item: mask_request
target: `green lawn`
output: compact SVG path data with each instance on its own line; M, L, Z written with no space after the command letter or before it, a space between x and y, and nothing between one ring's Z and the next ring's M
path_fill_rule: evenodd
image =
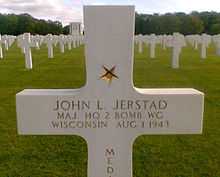
M85 82L85 65L83 47L71 50L62 55L56 48L54 59L47 59L47 50L44 46L40 51L33 49L33 63L34 69L31 71L24 69L24 59L20 49L14 45L8 52L5 52L5 59L0 61L0 177L87 177L87 149L86 144L82 138L75 136L21 136L17 135L15 104L15 94L26 88L77 88L83 86ZM164 51L158 47L156 54L158 58L150 60L147 48L142 55L136 53L134 65L134 82L136 87L149 88L190 87L196 88L205 93L205 103L204 130L202 135L142 136L135 141L133 151L133 177L220 177L220 57L216 57L214 48L212 46L208 52L208 58L205 60L201 60L198 52L189 47L184 49L181 55L181 69L175 70L170 68L170 63L171 49Z

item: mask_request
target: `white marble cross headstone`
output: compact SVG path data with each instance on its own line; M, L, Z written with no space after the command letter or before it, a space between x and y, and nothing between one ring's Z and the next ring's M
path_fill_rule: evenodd
M60 47L60 52L63 53L65 52L65 40L64 35L60 35L58 38L58 42Z
M7 50L8 52L9 46L8 35L3 35L2 38L5 48L5 50Z
M9 37L8 35L8 39L9 47L11 47L12 46L16 38L16 36L14 36L10 35Z
M79 89L59 90L25 90L17 94L16 98L17 110L18 132L23 135L78 135L82 137L87 141L88 147L88 177L131 177L132 173L132 144L137 137L144 134L200 134L202 131L203 107L203 93L193 89L138 89L133 86L132 73L133 67L134 27L135 11L133 6L84 6L84 12L85 32L87 81L85 87Z
M212 38L215 45L216 51L216 55L219 56L220 56L220 34L213 36Z
M20 47L24 50L25 58L25 65L26 69L32 69L33 65L32 67L32 58L31 47L36 47L36 46L33 42L32 44L31 37L30 33L25 33L24 32L23 37L19 42Z
M144 35L140 34L136 36L136 41L138 45L138 51L139 53L143 53L143 36Z
M155 51L157 40L157 36L155 34L151 34L149 37L150 51L150 58L155 58Z
M77 43L75 36L72 36L72 47L75 48L77 47L76 41Z
M71 50L72 49L72 45L73 41L72 35L68 35L67 37L66 35L66 41L68 46L68 50Z
M32 35L31 40L33 44L36 48L38 50L40 50L40 42L41 38L40 35L35 35L37 36L33 36Z
M194 35L194 49L197 50L198 50L198 46L200 39L200 35Z
M173 49L172 52L172 61L171 65L173 69L178 69L179 67L179 57L183 46L184 47L186 45L185 41L184 36L178 33L174 33L173 36L172 40L170 44Z
M166 45L167 35L165 35L161 36L161 39L162 37L161 42L163 50L166 50Z
M202 34L201 37L201 57L202 59L206 59L207 57L207 51L206 51L208 47L211 42L211 37L210 36L206 34Z
M47 45L48 51L48 58L54 58L53 47L54 42L53 35L52 34L48 34L45 38L44 41Z
M3 53L2 44L3 42L1 34L0 35L0 59L3 59Z

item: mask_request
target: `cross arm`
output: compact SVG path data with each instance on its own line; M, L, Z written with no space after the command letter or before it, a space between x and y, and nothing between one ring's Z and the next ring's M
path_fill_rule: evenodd
M143 100L147 100L148 104L146 109L142 110L142 115L146 116L139 121L139 128L134 130L137 136L147 134L202 134L202 127L204 107L204 94L197 90L189 88L183 89L175 89L177 88L169 89L142 89L134 88L138 94L137 98L139 97Z
M49 89L48 90L44 89L37 89L39 90L31 89L26 89L16 95L16 100L17 108L16 106L17 115L18 133L24 135L66 135L70 134L83 136L82 135L80 128L73 129L73 127L69 129L69 131L65 129L66 121L72 122L72 127L77 125L73 125L78 118L74 118L74 112L78 109L77 106L78 102L73 103L73 101L80 91L79 89L67 89L63 90L61 89L57 90ZM74 105L76 110L72 110L73 108ZM62 121L63 125L58 124ZM61 103L57 102L62 99ZM60 125L63 128L59 128Z

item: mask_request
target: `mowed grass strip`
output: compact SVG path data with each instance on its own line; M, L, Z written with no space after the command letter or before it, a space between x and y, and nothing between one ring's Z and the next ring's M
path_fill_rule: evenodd
M7 51L4 51L5 58L0 61L0 177L87 177L87 146L85 141L81 138L77 136L19 136L17 133L15 103L15 94L26 88L79 88L85 84L86 76L84 48L82 47L70 50L61 55L58 46L54 51L55 59L47 59L47 46L42 46L40 50L32 49L33 63L33 70L29 71L24 68L24 57L20 49L15 45ZM157 46L156 59L149 59L149 50L145 45L145 51L141 54L135 52L134 69L134 83L136 87L147 88L195 88L205 93L205 104L204 127L203 135L187 135L141 136L135 141L133 151L133 177L220 177L220 67L220 57L215 56L215 49L213 45L207 51L208 58L204 60L200 59L199 49L197 52L190 47L184 48L181 54L180 61L180 69L177 70L170 67L171 59L171 49L163 50Z

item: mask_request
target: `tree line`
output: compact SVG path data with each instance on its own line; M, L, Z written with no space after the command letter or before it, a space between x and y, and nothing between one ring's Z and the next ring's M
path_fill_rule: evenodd
M167 13L162 15L156 14L151 15L145 14L140 14L136 13L136 34L149 34L154 33L158 35L161 34L171 34L175 32L179 32L185 35L206 33L211 35L218 34L220 33L220 13L214 12L197 12L195 11L189 14L181 13Z
M22 14L18 15L12 14L0 14L0 34L17 35L22 34L26 32L29 32L33 34L39 34L44 35L49 33L54 34L58 34L65 33L65 31L63 27L61 22L57 21L53 21L49 20L48 21L34 18L30 15L28 14Z
M158 35L161 34L171 34L174 32L179 32L185 35L192 34L198 34L205 33L213 35L220 33L220 13L214 12L196 12L196 11L189 14L181 13L167 13L162 15L158 14L152 14L154 15L146 14L142 14L136 13L136 17L135 28L136 26L135 34L149 34L153 33ZM37 19L28 14L22 14L18 15L12 14L0 14L0 34L18 35L25 32L29 32L33 34L39 34L44 35L50 33L55 35L62 34L69 34L69 26L62 26L62 23L58 21L54 21L48 20Z

